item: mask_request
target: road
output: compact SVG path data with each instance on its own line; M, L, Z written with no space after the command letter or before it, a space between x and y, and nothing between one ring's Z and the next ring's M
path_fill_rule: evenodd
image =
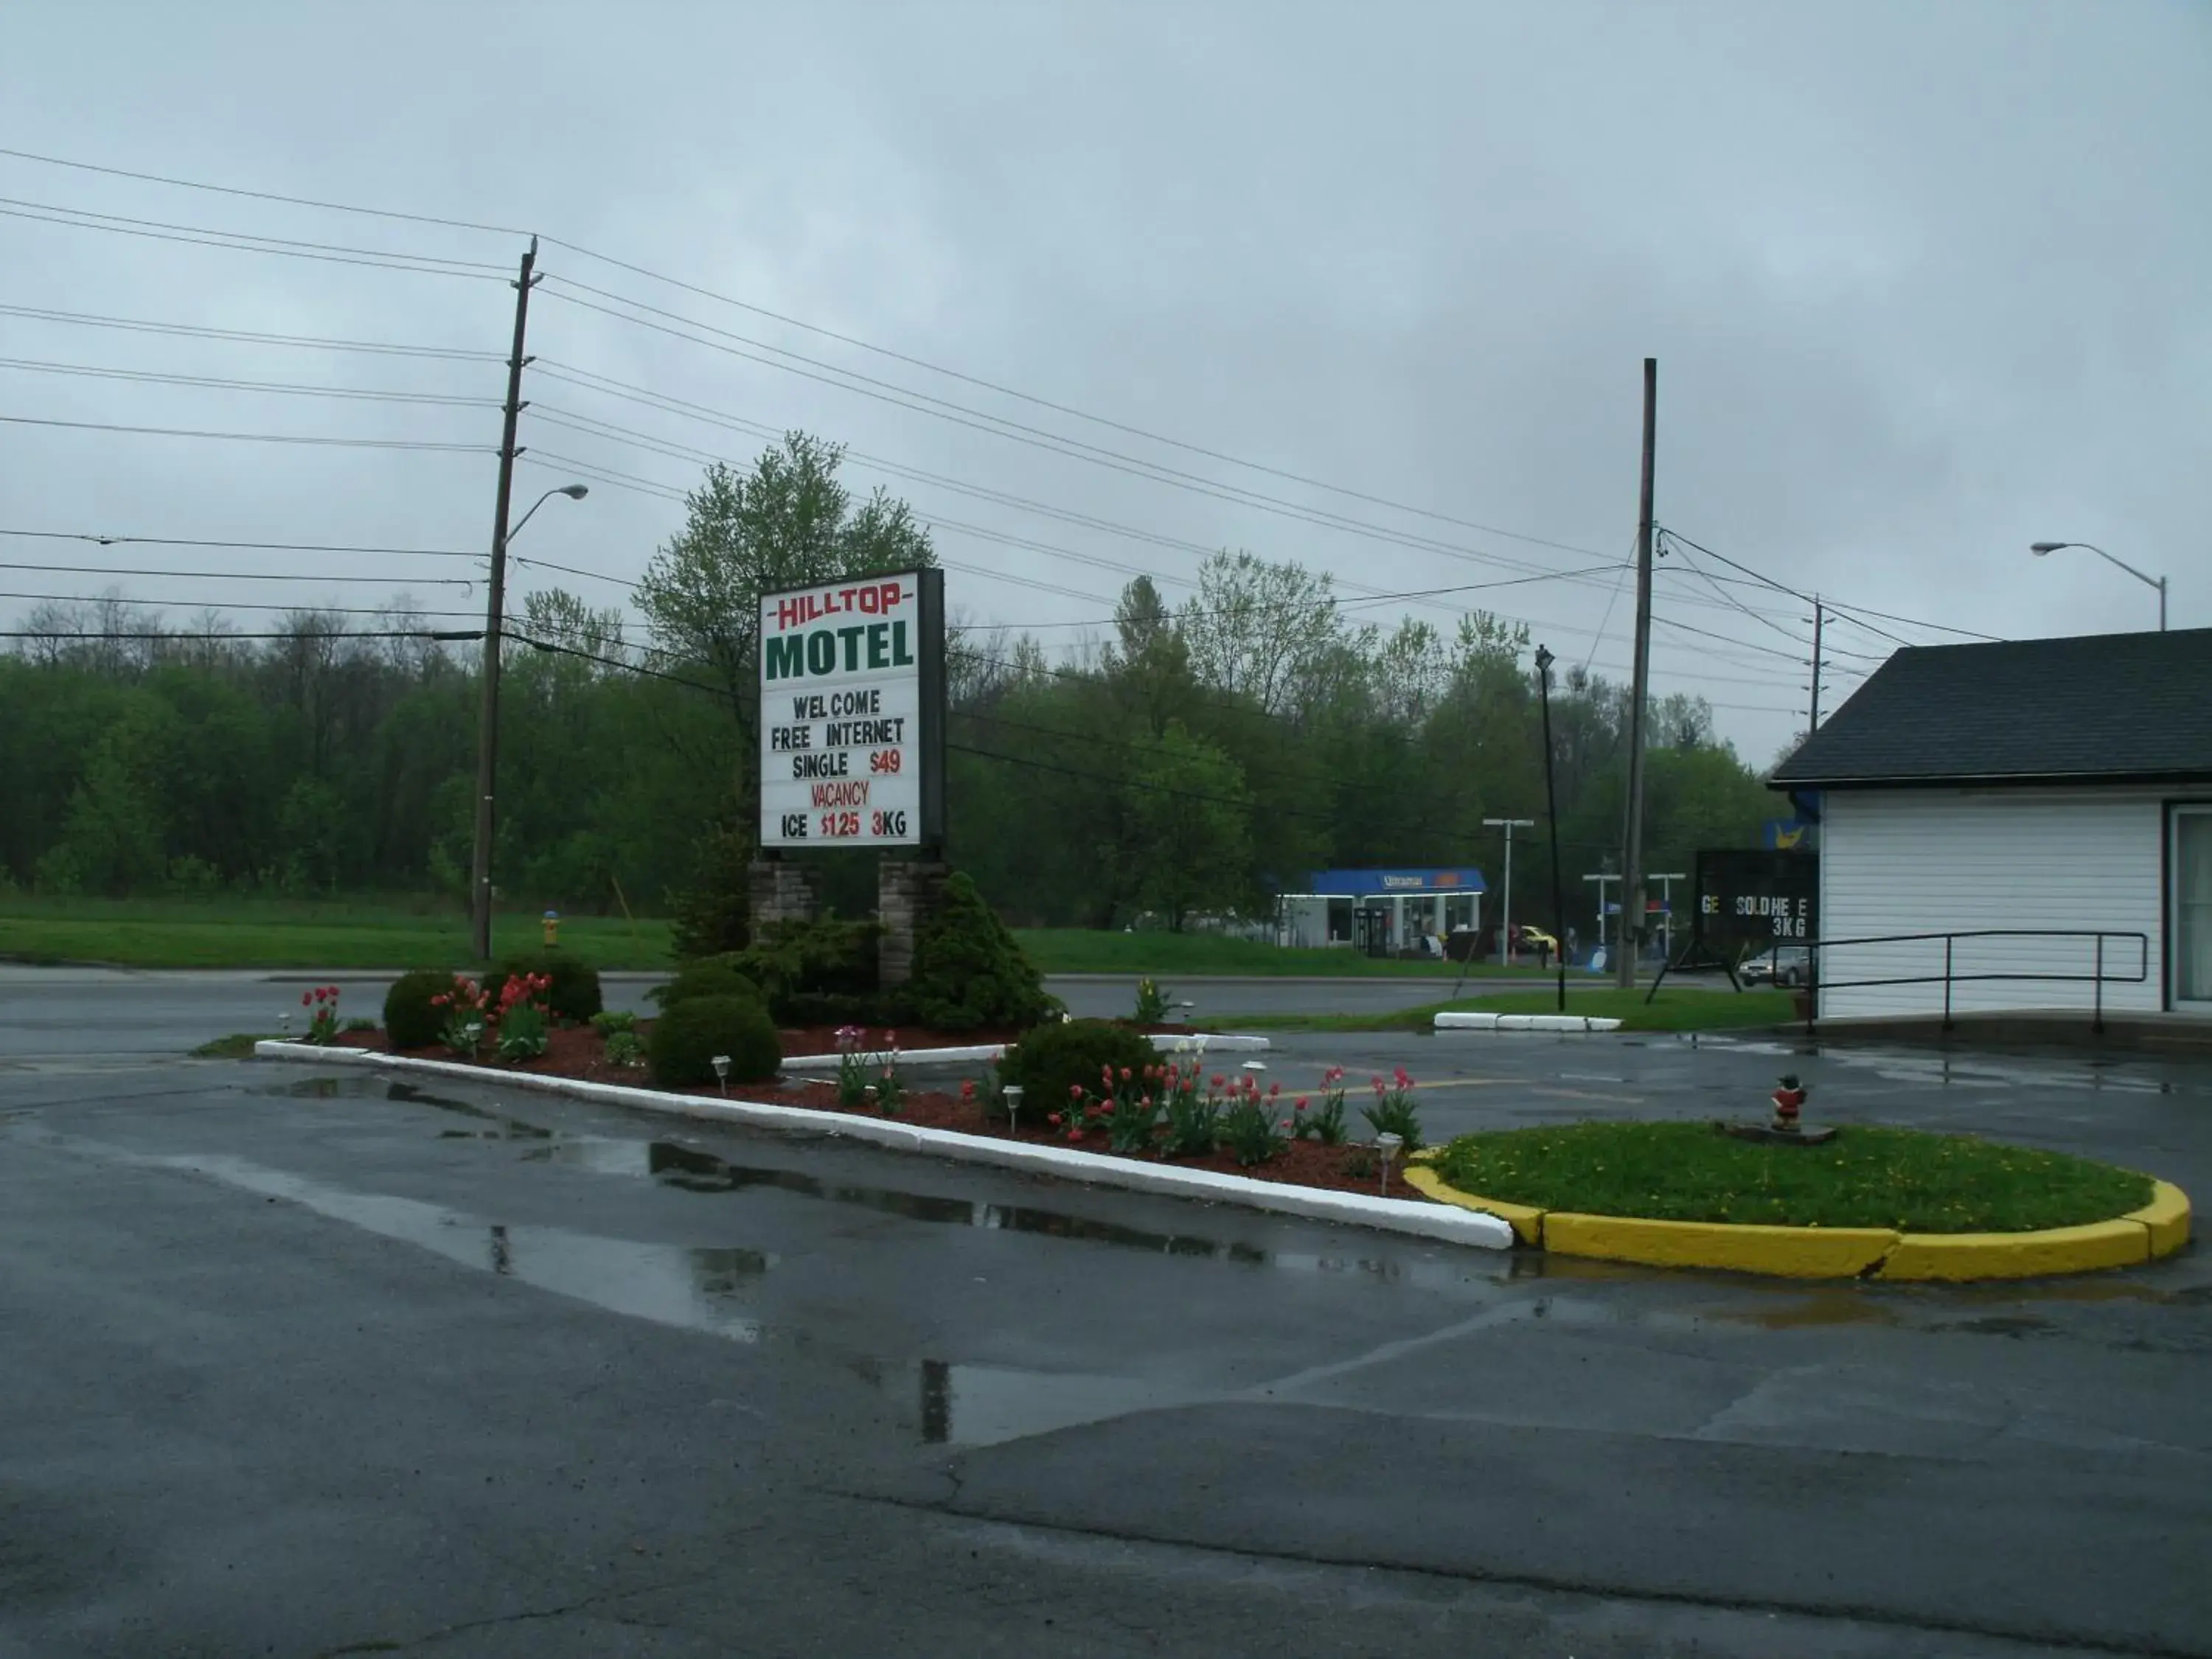
M314 982L336 983L345 1014L379 1018L390 975L337 973L325 976L240 970L183 972L50 968L0 964L0 1057L72 1053L154 1055L182 1052L213 1037L236 1032L276 1033L288 1015L300 1030L300 994ZM1437 1000L1450 994L1451 981L1377 978L1340 981L1203 980L1170 986L1175 996L1195 1004L1191 1018L1238 1012L1379 1012ZM1134 1007L1135 977L1073 976L1049 980L1049 988L1082 1016L1127 1015ZM604 976L607 1006L649 1012L644 994L660 976L626 974Z
M2135 1273L1995 1288L1807 1286L1491 1255L816 1143L714 1130L471 1085L438 1089L312 1066L190 1061L108 1047L142 990L124 986L91 1028L0 1066L0 1656L416 1653L441 1656L1003 1655L2011 1656L2033 1651L2211 1653L2212 1270L2201 1252ZM1744 1111L1783 1064L1808 1076L1815 1114L1967 1127L2116 1157L2212 1191L2212 1066L1777 1052L1758 1043L1363 1036L1290 1038L1268 1061L1280 1077L1328 1063L1414 1071L1430 1130L1559 1116Z

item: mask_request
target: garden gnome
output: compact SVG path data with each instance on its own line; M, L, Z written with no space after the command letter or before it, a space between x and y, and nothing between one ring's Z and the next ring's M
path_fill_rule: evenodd
M1796 1133L1799 1127L1799 1111L1807 1097L1807 1092L1795 1074L1784 1074L1771 1095L1776 1114L1772 1128L1784 1133Z

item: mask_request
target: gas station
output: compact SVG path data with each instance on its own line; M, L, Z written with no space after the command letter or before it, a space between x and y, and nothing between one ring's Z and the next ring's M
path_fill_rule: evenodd
M1442 956L1443 941L1455 932L1480 928L1481 897L1487 887L1482 872L1477 868L1395 867L1323 870L1312 873L1307 891L1279 895L1275 939L1279 945L1306 948L1344 947L1373 957L1428 951Z

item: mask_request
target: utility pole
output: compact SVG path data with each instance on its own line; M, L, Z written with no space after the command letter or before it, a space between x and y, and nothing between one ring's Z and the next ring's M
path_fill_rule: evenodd
M1566 1005L1566 930L1562 889L1549 696L1551 669L1555 657L1540 642L1534 659L1540 682L1547 785L1547 821L1550 842L1555 953L1558 972L1558 1012L1565 1013Z
M1820 722L1823 608L1821 601L1816 593L1814 601L1816 612L1813 620L1813 639L1808 736L1817 730Z
M1504 872L1499 938L1501 962L1510 962L1510 909L1512 883L1512 855L1513 831L1517 828L1535 826L1533 820L1502 818L1486 818L1481 821L1485 827L1501 828L1504 830Z
M520 397L529 295L538 279L532 273L538 245L534 235L520 262L509 371L498 473L483 649L479 722L479 748L471 890L473 953L477 960L489 961L492 953L492 854L504 581L511 493L519 414L525 405Z
M1638 964L1637 946L1644 915L1642 875L1645 725L1648 696L1654 550L1654 483L1657 363L1655 357L1644 360L1644 402L1633 675L1630 712L1626 821L1619 957L1615 966L1616 986L1624 989L1633 988Z

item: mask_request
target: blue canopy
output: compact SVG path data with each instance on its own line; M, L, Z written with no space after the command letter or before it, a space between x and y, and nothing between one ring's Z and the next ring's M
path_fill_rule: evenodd
M1360 897L1478 894L1487 890L1483 873L1477 868L1393 867L1324 870L1313 872L1309 890L1316 893L1349 895Z

